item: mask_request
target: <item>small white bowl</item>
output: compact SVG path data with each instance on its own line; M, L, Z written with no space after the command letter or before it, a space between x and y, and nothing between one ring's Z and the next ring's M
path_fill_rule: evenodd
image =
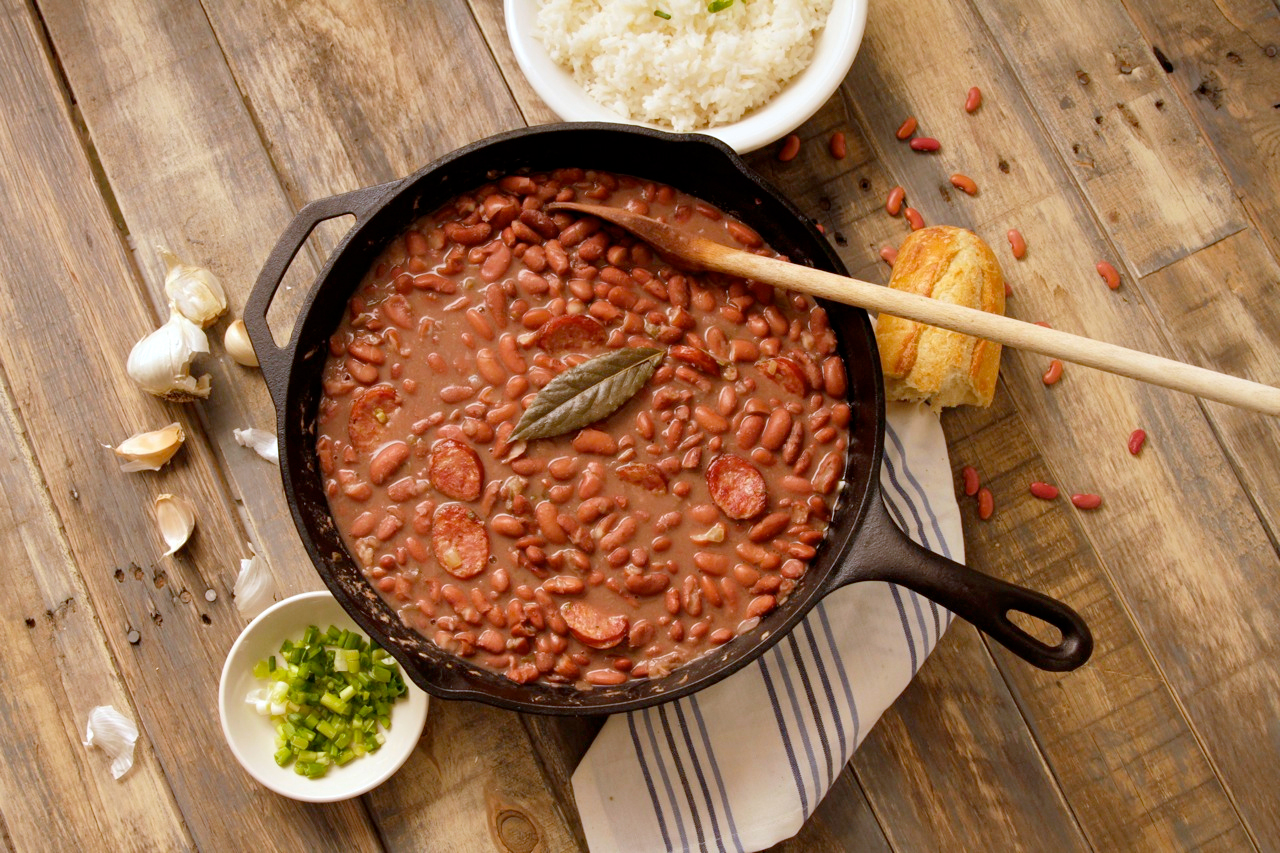
M341 767L332 767L325 776L314 780L297 774L292 766L278 767L275 762L275 729L270 717L260 715L244 699L251 690L266 684L253 676L252 669L258 661L278 652L284 639L300 640L308 625L316 625L323 631L330 625L363 633L328 591L302 593L277 603L256 617L241 633L230 650L222 672L219 689L219 710L224 735L236 759L256 780L274 792L298 801L321 803L344 800L366 793L389 778L403 765L415 747L425 726L429 696L405 677L408 693L392 706L391 728L385 731L387 740L379 750L355 759Z
M739 153L754 151L788 134L817 112L845 79L857 53L865 28L868 0L834 0L828 20L818 40L810 65L767 102L735 122L695 131L720 139ZM626 119L591 99L570 73L553 62L536 35L537 0L504 0L505 21L509 39L518 64L536 92L556 114L566 121L596 121L624 123L669 130L658 125Z

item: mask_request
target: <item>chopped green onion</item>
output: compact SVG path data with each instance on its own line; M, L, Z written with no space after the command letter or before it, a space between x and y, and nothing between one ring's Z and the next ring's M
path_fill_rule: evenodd
M664 11L660 10L655 10L653 13L654 16L665 20L671 20L672 16L668 13Z
M380 729L389 729L391 706L408 691L393 657L357 633L330 625L324 633L316 626L309 626L298 643L285 639L279 650L280 661L273 655L253 666L253 676L269 680L268 688L256 688L247 700L265 714L269 709L276 733L273 758L281 768L293 762L295 773L311 778L321 778L331 765L341 766L385 744L386 736Z
M707 10L711 13L716 13L724 10L733 5L734 0L712 0L708 3Z

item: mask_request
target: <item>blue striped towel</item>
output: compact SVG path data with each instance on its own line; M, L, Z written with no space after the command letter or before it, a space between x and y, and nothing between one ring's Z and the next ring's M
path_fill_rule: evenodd
M950 612L903 588L880 582L865 582L840 589L823 600L790 634L750 666L706 690L672 703L610 718L573 775L573 790L592 853L666 851L759 851L794 835L814 810L876 721L906 686L952 620ZM892 517L911 538L936 552L963 562L963 539L945 441L937 415L923 406L889 403L881 480Z

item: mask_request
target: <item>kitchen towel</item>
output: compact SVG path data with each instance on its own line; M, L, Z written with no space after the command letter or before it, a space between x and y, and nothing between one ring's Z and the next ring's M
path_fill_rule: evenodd
M876 721L903 690L951 622L951 613L907 589L881 582L863 582L839 589L820 602L794 630L755 662L716 685L674 702L610 718L573 775L573 789L591 853L667 851L757 852L794 835L817 806ZM881 480L892 518L915 542L952 559L964 562L962 531L944 436L936 413L923 406L889 402Z

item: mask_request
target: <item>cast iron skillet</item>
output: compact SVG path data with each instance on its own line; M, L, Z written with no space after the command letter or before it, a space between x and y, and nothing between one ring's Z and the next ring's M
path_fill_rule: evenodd
M918 547L895 527L881 499L879 471L884 441L884 396L874 335L866 313L831 303L827 307L847 369L853 417L845 481L826 539L792 596L752 631L662 678L585 692L541 684L521 685L446 653L399 621L364 579L343 544L329 512L314 449L316 415L328 337L339 323L349 297L379 252L415 218L433 210L458 193L517 169L545 170L569 166L607 170L667 183L707 200L756 227L774 247L796 261L847 275L842 263L803 215L723 144L706 136L670 134L622 125L595 123L543 126L504 133L461 148L402 180L312 202L297 214L270 255L247 302L244 317L277 411L284 490L300 535L323 580L354 621L401 662L410 677L426 691L445 698L477 700L505 708L549 714L616 713L656 704L707 687L759 657L831 591L856 581L885 580L910 588L961 616L1037 667L1060 672L1083 665L1093 649L1089 629L1075 612L1053 599L984 575ZM267 327L266 312L287 268L312 229L323 220L354 213L357 221L336 248L311 289L287 346L277 347ZM1009 621L1010 611L1020 611L1059 629L1062 640L1050 647Z

